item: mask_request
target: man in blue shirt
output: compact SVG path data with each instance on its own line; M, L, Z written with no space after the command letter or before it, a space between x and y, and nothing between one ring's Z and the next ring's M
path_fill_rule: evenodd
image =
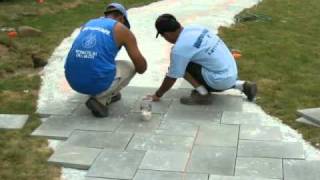
M65 75L68 82L73 89L80 93L89 95L90 97L86 103L86 105L96 117L104 117L108 116L108 105L113 102L120 100L121 96L120 91L125 85L126 87L137 71L140 74L144 73L147 67L147 64L145 59L138 48L136 39L133 33L131 32L126 9L121 4L115 3L110 3L106 8L104 17L90 20L83 26L78 36L75 40L66 59L65 68ZM115 57L123 45L124 46L132 62L128 61L115 61Z
M256 95L257 87L255 83L241 81L237 80L238 74L236 63L230 51L221 39L216 35L206 28L198 25L191 25L183 27L180 24L172 14L163 14L157 18L155 25L157 30L157 38L159 34L166 40L174 45L172 48L170 56L170 66L167 74L161 86L152 97L154 101L158 101L163 94L170 89L178 78L185 78L195 89L192 91L191 96L181 98L180 102L187 105L202 104L212 104L211 92L217 92L226 90L232 88L236 88L242 90L247 97L249 101L253 101Z

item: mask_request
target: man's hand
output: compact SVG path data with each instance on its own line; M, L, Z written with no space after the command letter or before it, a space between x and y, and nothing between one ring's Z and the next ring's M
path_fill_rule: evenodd
M160 97L156 96L158 95L152 94L154 95L149 95L145 96L144 100L145 99L153 99L151 100L157 102L160 101Z

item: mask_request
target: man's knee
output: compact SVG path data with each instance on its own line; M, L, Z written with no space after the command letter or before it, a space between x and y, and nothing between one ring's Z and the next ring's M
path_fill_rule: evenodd
M120 71L116 73L121 76L132 77L135 75L135 68L133 63L129 61L122 60L118 60L116 61L117 71Z

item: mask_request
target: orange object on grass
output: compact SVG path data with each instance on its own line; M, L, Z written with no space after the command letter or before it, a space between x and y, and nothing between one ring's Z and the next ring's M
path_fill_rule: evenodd
M37 1L39 4L44 3L44 0L37 0Z
M7 33L7 34L9 38L13 38L17 37L17 32L15 31L11 31Z
M242 55L239 53L232 53L232 55L233 55L235 59L239 59Z

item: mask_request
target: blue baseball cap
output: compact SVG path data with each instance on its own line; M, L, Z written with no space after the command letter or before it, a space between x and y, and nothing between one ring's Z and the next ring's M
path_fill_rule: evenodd
M123 14L125 20L124 24L129 30L130 28L130 24L128 20L128 17L126 8L122 5L118 3L112 3L108 4L104 13L106 14L107 13L114 11L118 11Z

